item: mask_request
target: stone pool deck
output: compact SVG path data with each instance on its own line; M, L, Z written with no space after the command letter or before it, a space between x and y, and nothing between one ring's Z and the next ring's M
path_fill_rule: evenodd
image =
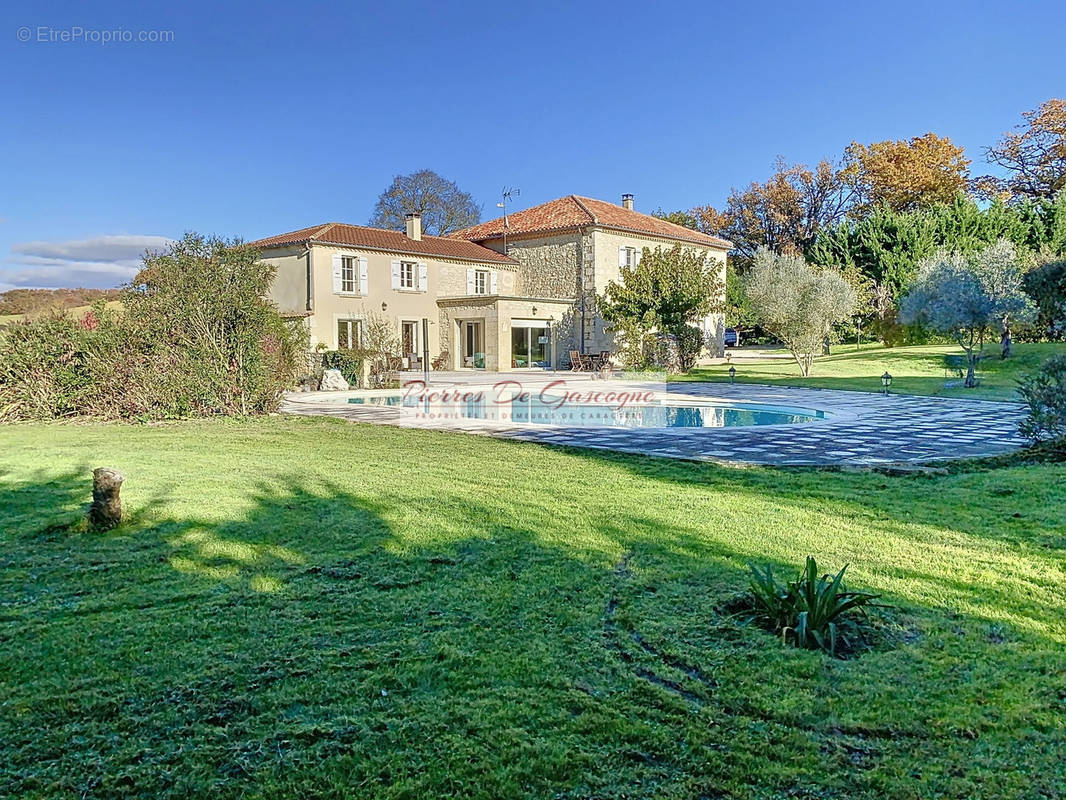
M331 402L328 393L287 395L282 407L283 413L336 416L353 421L490 436L523 441L700 461L785 466L870 466L999 455L1025 445L1016 428L1024 415L1023 406L1015 403L782 387L750 384L696 383L651 384L616 380L605 381L568 373L537 373L501 376L472 375L468 373L432 373L431 384L433 388L490 386L497 380L519 379L534 393L551 381L564 380L568 390L653 390L667 393L671 399L757 403L822 410L828 417L803 424L717 428L588 428L527 425L471 420L433 420L402 412L399 408Z

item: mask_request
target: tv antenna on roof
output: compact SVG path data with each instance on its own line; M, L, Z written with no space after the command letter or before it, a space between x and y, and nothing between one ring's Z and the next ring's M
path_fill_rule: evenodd
M504 187L501 192L502 201L497 203L497 207L504 210L504 214L503 218L504 222L504 254L507 255L507 234L509 226L507 211L507 204L511 202L514 197L520 195L520 188Z

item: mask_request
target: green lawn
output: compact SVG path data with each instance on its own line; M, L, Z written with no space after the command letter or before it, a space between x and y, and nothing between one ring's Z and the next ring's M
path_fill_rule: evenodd
M817 358L809 378L801 378L797 363L791 359L766 360L756 363L736 362L736 382L743 382L865 391L881 391L881 374L887 371L893 376L892 391L905 394L930 395L1014 401L1017 378L1034 370L1050 355L1066 352L1066 345L1060 343L1015 344L1015 356L1005 361L998 358L998 346L985 348L986 357L980 364L980 386L966 390L955 375L945 371L944 355L962 355L961 347L943 345L885 348L879 345L863 345L857 351L854 344L835 345L831 356ZM697 369L677 380L727 381L729 363Z
M1061 797L1066 778L1066 464L1014 467L930 477L728 468L544 448L536 445L306 418L272 418L251 422L194 422L163 426L43 425L0 428L0 796L26 797L959 798ZM797 566L808 553L832 570L848 562L854 586L882 592L895 609L878 615L874 648L849 662L783 647L774 636L738 624L723 611L744 585L746 561ZM116 532L96 536L79 528L91 466L123 469L128 522Z

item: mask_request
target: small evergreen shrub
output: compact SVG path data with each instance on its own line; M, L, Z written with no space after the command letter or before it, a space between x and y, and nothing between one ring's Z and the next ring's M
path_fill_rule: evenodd
M325 352L322 357L322 364L325 369L338 369L350 386L362 388L362 378L363 368L367 355L363 350L342 348L338 350Z
M1035 443L1043 441L1066 438L1066 355L1056 355L1045 361L1038 371L1027 376L1019 381L1018 392L1028 407L1028 416L1019 425L1020 433Z

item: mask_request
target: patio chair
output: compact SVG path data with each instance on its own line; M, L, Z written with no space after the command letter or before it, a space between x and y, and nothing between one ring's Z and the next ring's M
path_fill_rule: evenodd
M450 362L450 352L444 349L431 363L433 371L443 371L447 369Z
M569 350L571 367L571 371L592 371L592 361L591 356L583 354L576 350Z
M602 378L607 378L612 376L615 368L611 361L611 351L601 351L596 360L596 367Z
M408 364L408 368L412 370L421 370L422 361L418 354L413 352L406 353L406 357Z

